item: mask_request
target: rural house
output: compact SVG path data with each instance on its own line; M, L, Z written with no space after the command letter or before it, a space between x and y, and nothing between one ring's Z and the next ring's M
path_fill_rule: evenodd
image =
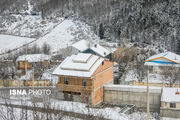
M100 56L102 57L111 59L111 51L108 49L100 45L99 44L84 40L80 40L82 41L79 41L73 44L72 47L76 48L79 52L86 53L88 53Z
M62 90L64 94L64 96L68 96L75 97L73 96L80 98L81 103L82 102L87 102L93 106L98 104L102 102L103 98L103 85L109 83L113 83L113 63L108 60L92 54L82 53L78 53L80 54L70 56L65 59L54 71L53 74L57 75L59 79L59 80L56 86Z
M176 118L180 118L180 113L179 115L180 109L180 88L163 88L162 91L161 100L161 104L160 113L161 117L167 117Z
M26 69L26 65L27 65L27 69L29 70L33 68L31 67L39 67L39 66L43 68L48 66L51 58L51 56L43 54L30 54L26 55L23 55L18 57L16 61L17 62L17 66L19 70L24 70Z
M164 52L166 53L162 53L154 55L147 59L145 65L161 66L167 66L180 67L180 55L170 52Z

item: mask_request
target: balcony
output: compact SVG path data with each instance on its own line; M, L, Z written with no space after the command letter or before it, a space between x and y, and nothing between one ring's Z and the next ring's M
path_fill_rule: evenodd
M85 92L89 92L94 88L91 86L87 86L73 85L62 84L58 84L55 86L63 91L72 92L79 92L77 93Z

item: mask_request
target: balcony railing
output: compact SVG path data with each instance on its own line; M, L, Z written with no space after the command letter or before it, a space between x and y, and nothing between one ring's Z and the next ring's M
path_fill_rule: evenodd
M62 84L58 84L55 86L64 91L73 92L87 92L85 91L89 92L94 88L91 86L86 86L74 85Z

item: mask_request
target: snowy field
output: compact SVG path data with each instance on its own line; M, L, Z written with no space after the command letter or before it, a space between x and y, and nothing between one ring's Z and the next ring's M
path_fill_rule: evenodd
M92 41L92 40L96 40L99 38L91 31L89 26L79 21L68 20L64 20L63 22L56 27L48 34L44 36L38 40L37 40L36 44L40 46L41 46L45 43L49 44L51 47L51 52L56 52L62 48L65 48L71 45L72 45L73 42L78 41L84 39Z
M168 77L163 75L152 73L150 73L149 76L149 82L152 83L169 83L170 79L171 78L166 78ZM126 76L125 81L129 82L132 81L137 81L138 83L138 78L139 80L137 73L138 72L134 70L130 70ZM146 75L145 77L142 81L142 82L146 82L147 80Z
M42 37L41 37L31 44L32 45L37 44L40 48L45 43L49 44L51 48L51 52L54 53L55 53L61 49L61 48L65 48L71 45L75 42L80 40L84 39L92 41L94 40L98 40L99 38L93 33L88 25L79 21L68 20L64 20L63 22L58 25L47 34ZM21 37L17 37L9 35L0 35L0 51L7 51L7 50L16 48L32 41L36 39L31 38ZM40 29L39 31L41 31Z
M6 51L14 49L21 46L25 44L34 41L32 40L36 40L32 38L20 37L8 35L0 35L0 53L2 53Z
M144 112L135 112L131 114L128 115L120 113L121 108L117 107L113 107L95 108L88 108L86 104L76 102L62 101L51 99L49 102L50 108L56 109L58 110L62 110L77 113L85 114L87 115L91 115L95 116L102 117L113 120L145 120L146 118L146 113ZM14 101L10 100L12 101L8 101L8 103L19 105L25 105L32 106L34 105L30 102L26 102L28 101L21 102L19 99L18 101L12 100ZM156 113L151 113L151 120L157 120L158 118L158 114ZM37 103L36 106L38 107L42 107L43 109L44 104L45 103ZM4 103L2 99L0 103Z

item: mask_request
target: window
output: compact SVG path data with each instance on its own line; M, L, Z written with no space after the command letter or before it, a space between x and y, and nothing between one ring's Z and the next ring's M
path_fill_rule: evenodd
M174 103L170 103L170 108L175 108L176 106L176 104Z
M68 78L65 78L65 82L63 83L68 84Z
M87 81L88 80L84 79L82 81L83 86L86 86Z

